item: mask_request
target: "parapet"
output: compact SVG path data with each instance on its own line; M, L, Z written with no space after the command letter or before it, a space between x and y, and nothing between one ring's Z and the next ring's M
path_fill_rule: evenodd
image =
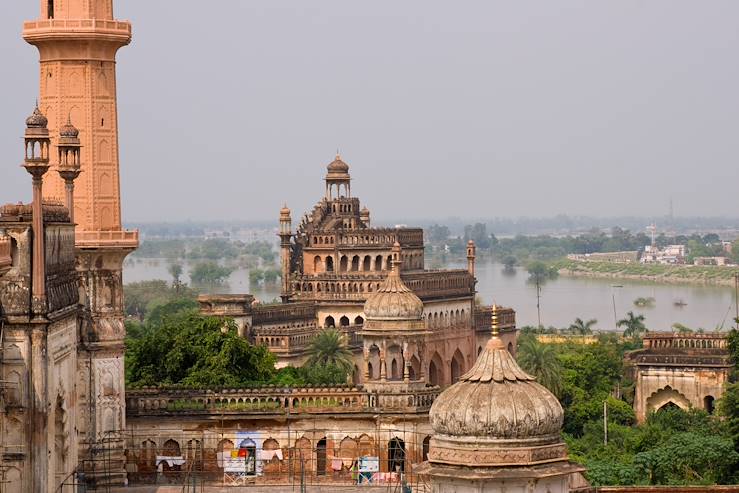
M247 294L203 294L198 296L199 310L202 315L237 317L249 315L252 311L252 304L254 300L254 296Z

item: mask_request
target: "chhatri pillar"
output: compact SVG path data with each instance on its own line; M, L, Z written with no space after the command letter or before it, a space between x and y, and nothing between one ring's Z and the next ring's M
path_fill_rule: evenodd
M81 147L79 137L79 130L74 127L68 118L67 124L61 128L59 142L57 146L58 150L58 162L57 169L59 176L63 179L65 186L65 205L69 212L70 222L74 224L74 183L81 171L81 164L80 155Z

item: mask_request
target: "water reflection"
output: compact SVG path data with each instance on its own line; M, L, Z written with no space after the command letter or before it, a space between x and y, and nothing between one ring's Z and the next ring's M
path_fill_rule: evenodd
M593 318L598 320L597 328L611 330L615 328L615 319L623 318L628 311L645 314L647 326L653 330L669 330L674 323L680 323L689 327L713 330L719 325L731 326L734 309L734 290L727 287L665 284L609 279L575 278L561 276L557 279L548 281L542 286L541 299L542 324L546 326L567 327L577 317L587 320ZM484 304L493 302L514 308L517 312L519 326L537 324L536 287L527 282L529 274L520 267L512 273L503 273L503 265L490 262L477 262L478 292ZM264 302L279 298L280 284L250 286L248 268L239 268L230 275L227 284L213 288L212 292L233 293L251 293ZM168 261L164 259L134 259L127 260L124 269L124 283L155 279L172 280L167 270ZM653 306L637 307L632 302L639 297L655 299ZM189 283L190 262L183 261L183 282ZM466 268L466 262L449 262L447 268ZM681 307L674 304L680 300L687 304Z

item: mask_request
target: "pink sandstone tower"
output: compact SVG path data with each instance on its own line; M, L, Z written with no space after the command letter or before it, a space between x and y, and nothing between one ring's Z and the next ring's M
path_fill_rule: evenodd
M113 19L113 0L40 0L40 19L24 23L23 39L38 48L40 56L40 81L39 106L48 119L49 134L56 137L69 121L77 128L81 151L78 159L81 172L73 190L76 258L81 288L80 297L88 315L82 329L77 382L80 416L77 426L81 446L79 456L89 476L104 478L106 482L119 483L125 475L123 471L123 451L119 432L125 428L124 365L124 340L125 334L122 287L122 266L124 258L138 246L138 232L122 230L119 177L115 57L118 49L131 41L131 24ZM43 184L43 197L72 204L65 183L63 162L53 162Z

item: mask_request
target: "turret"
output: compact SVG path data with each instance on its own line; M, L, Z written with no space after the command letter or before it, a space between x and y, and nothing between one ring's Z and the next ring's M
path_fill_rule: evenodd
M475 268L476 248L475 244L473 240L469 240L467 246L467 259L468 271L474 278L475 274Z
M33 194L32 211L33 219L32 299L33 313L37 316L43 316L46 311L45 278L45 253L42 204L42 191L43 177L49 168L49 158L50 140L47 126L48 120L41 112L37 105L32 114L26 120L26 128L24 137L25 145L25 158L23 166L32 177Z
M291 229L291 213L289 208L285 204L280 212L279 225L280 223L280 231L279 235L280 239L281 263L282 290L281 295L283 302L288 302L290 294L290 256L291 244L290 242L292 234Z
M370 228L371 227L370 222L370 212L368 208L364 206L360 212L360 219L366 228Z
M70 222L74 223L74 181L79 175L81 171L81 166L80 153L81 147L79 137L79 131L72 125L69 116L67 123L61 127L58 147L58 163L57 170L60 176L64 180L65 186L65 204L69 212Z
M349 173L349 165L343 161L338 153L335 158L327 167L326 184L326 200L343 197L351 198L351 179Z

